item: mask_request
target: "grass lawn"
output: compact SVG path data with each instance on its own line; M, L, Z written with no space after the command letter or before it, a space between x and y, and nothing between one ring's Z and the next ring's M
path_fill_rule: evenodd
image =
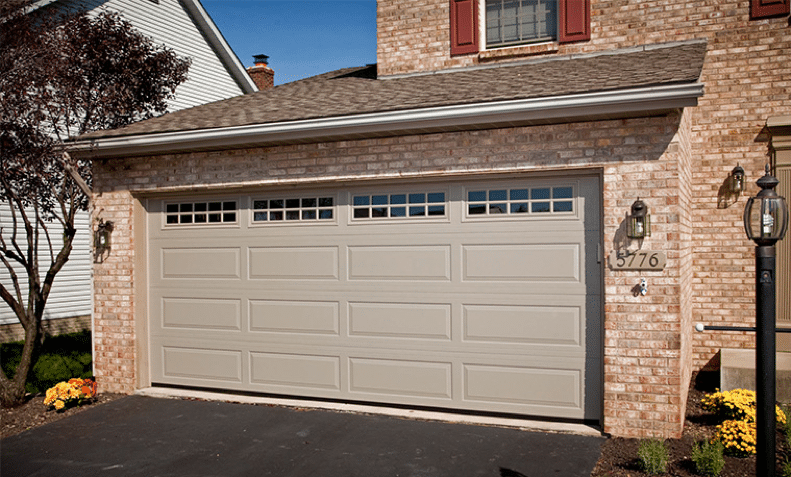
M26 385L26 391L33 394L45 393L47 389L61 381L65 381L71 378L92 378L91 333L87 331L58 335L45 338L40 356ZM9 378L12 378L21 359L21 354L23 347L23 341L0 344L0 361L3 370Z

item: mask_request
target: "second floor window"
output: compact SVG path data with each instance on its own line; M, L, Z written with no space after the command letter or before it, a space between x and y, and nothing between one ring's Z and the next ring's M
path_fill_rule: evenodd
M493 47L544 41L554 41L557 37L557 0L486 0L486 47Z

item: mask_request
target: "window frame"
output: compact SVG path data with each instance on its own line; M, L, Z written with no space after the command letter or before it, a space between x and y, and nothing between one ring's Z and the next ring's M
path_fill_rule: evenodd
M554 36L540 37L532 39L509 41L491 45L488 40L488 12L487 3L491 1L497 1L502 2L506 0L477 0L481 3L478 8L479 14L479 36L482 40L482 51L521 46L532 45L547 43L555 43L559 41L561 27L560 20L560 7L559 2L555 1ZM517 24L518 29L522 24Z
M199 197L166 199L161 200L162 229L173 230L179 230L201 228L232 228L240 226L243 206L241 198L237 197ZM235 213L235 219L232 221L224 221L222 216L220 222L210 222L209 214L217 214L224 215L231 212ZM180 217L188 214L192 215L193 219L191 222L181 222ZM196 215L206 215L206 222L196 222L194 219ZM221 204L221 209L217 210L210 210L210 204L217 203ZM180 218L177 223L169 223L168 218L175 215ZM206 210L196 210L196 204L206 204ZM167 207L173 205L178 206L178 211L169 212ZM225 205L232 202L235 204L233 209L226 209ZM190 205L192 210L181 210L186 204Z
M248 198L250 207L249 222L250 228L263 227L315 226L334 226L338 224L339 208L338 194L336 192L326 193L319 191L306 191L299 193L273 193L252 195ZM283 211L284 215L282 220L259 220L255 220L255 212L266 210L268 214L272 209L268 205L266 209L255 207L255 202L264 201L283 200L283 207L276 208L277 211ZM316 219L304 219L302 212L316 209ZM332 210L332 218L326 219L319 218L320 210ZM300 218L288 220L286 213L299 211ZM303 200L316 199L316 206L303 206ZM332 205L326 206L321 206L320 201L327 198L332 199ZM288 200L299 200L299 206L293 207L288 207Z
M580 193L579 182L575 180L569 181L547 181L549 182L516 180L504 182L483 182L476 184L465 184L462 188L462 222L509 221L523 221L577 219L581 212ZM547 199L514 199L510 197L510 191L526 190L530 193L534 190L542 189L549 189L550 195ZM546 212L535 212L530 209L526 212L514 213L510 210L512 204L523 204L528 204L531 209L534 203L550 203L550 210ZM472 205L487 205L506 204L508 209L505 213L490 213L491 207L487 208L486 212L481 214L473 214L469 212ZM567 198L553 198L554 189L571 188L571 196ZM553 203L571 201L571 211L553 211ZM491 200L489 192L506 190L507 198L500 200ZM470 200L470 192L486 191L486 200Z
M450 188L446 186L429 185L428 187L415 186L411 187L390 187L385 186L375 189L367 188L348 192L348 224L352 226L361 225L373 225L377 224L388 225L409 224L450 222L451 214ZM372 213L367 217L355 217L355 209L368 208L370 212L378 205L389 210L387 216L372 217ZM443 215L430 215L429 207L442 205L444 209ZM389 211L394 207L404 207L405 211L405 216L392 216ZM410 207L423 207L426 213L425 215L410 215ZM368 205L360 204L355 206L355 197L368 196L370 200ZM419 202L410 202L410 195L425 194L425 201ZM430 202L430 194L444 194L443 201ZM373 204L373 197L388 197L388 203ZM405 203L395 203L391 202L393 196L405 196Z

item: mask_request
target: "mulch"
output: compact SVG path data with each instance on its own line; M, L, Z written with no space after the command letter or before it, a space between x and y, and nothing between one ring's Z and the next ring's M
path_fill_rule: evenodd
M43 403L44 395L27 395L24 403L19 406L11 408L0 408L0 438L10 437L30 429L77 414L94 406L113 401L124 396L123 394L103 393L98 395L94 401L79 407L74 407L61 411L49 410Z
M702 409L701 400L709 392L694 387L695 377L688 396L686 418L681 439L669 439L665 441L669 451L669 461L666 476L681 477L700 477L691 458L693 445L714 435L718 422L712 414ZM602 454L590 477L641 477L650 475L641 471L637 457L640 439L621 438L615 437L607 440L602 446ZM738 457L725 456L725 465L720 477L739 477L754 476L756 472L756 456ZM776 475L782 476L782 464L787 456L791 454L785 444L785 437L778 431L777 438L777 465Z

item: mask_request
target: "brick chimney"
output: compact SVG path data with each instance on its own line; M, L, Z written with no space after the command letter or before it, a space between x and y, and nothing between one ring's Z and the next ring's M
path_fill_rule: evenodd
M274 72L268 65L269 56L261 54L259 55L254 55L254 66L246 68L248 73L255 83L259 90L271 89L274 85Z

